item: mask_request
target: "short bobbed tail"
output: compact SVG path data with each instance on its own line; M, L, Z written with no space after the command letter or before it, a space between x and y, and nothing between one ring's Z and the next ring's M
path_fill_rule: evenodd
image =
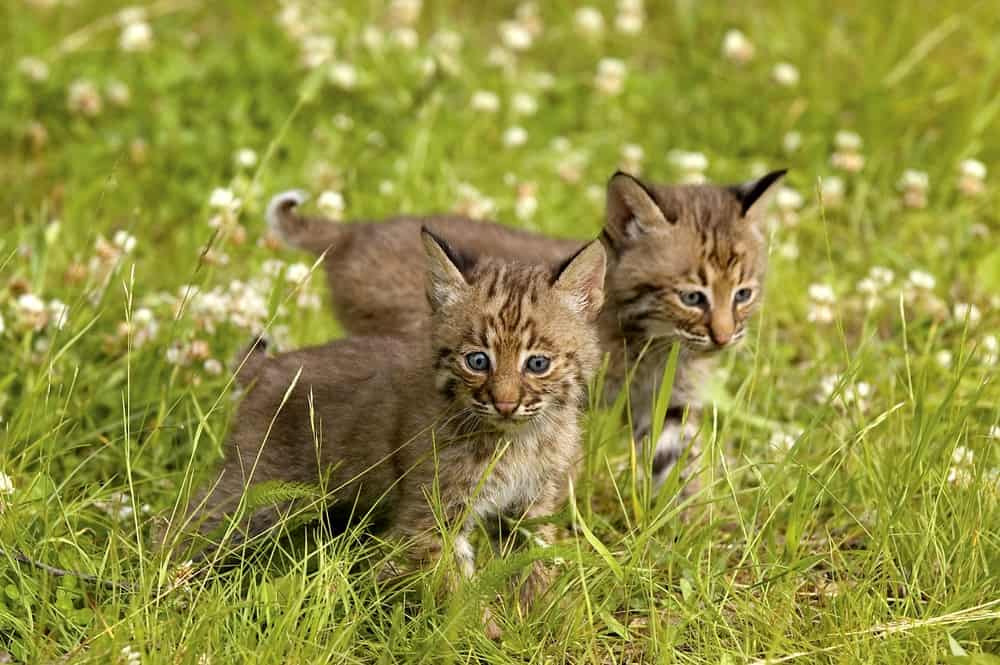
M273 196L268 204L265 215L269 227L274 234L289 246L319 254L326 252L340 243L344 235L343 226L331 220L320 218L303 216L298 213L297 208L310 198L304 190L288 190Z

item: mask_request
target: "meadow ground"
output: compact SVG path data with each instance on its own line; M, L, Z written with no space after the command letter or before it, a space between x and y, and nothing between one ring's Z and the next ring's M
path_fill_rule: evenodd
M1000 131L1000 10L995 3L794 2L764 3L594 1L592 10L565 3L443 2L246 3L163 0L131 10L98 1L24 0L0 6L0 211L0 543L54 565L131 583L132 593L47 574L0 556L0 662L362 662L703 663L784 662L987 663L1000 648L1000 388L996 379L1000 322ZM618 421L600 411L591 417L587 461L558 547L529 555L557 561L560 581L548 600L526 617L494 597L517 560L480 548L482 575L463 594L439 599L440 576L380 589L360 559L379 551L370 541L305 532L264 551L265 560L193 579L151 551L151 525L173 507L186 477L204 478L220 454L233 404L228 359L263 326L287 348L338 335L309 258L277 247L266 237L261 211L271 193L294 186L309 189L320 209L345 219L454 209L556 234L592 237L602 224L603 184L620 165L654 180L743 180L767 168L792 168L771 215L772 253L767 297L750 342L726 357L702 435L706 442L704 487L683 506L644 500L630 473L630 446ZM506 632L500 644L484 638L475 605L491 602Z

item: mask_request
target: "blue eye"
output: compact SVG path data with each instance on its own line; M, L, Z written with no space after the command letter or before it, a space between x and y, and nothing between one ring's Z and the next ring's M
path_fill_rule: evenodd
M734 297L734 301L737 303L744 303L749 301L752 295L752 289L748 288L740 288L735 292Z
M700 291L680 291L679 296L681 301L684 305L693 307L697 306L700 307L707 304L707 299L704 293Z
M550 359L544 356L536 355L532 355L525 361L525 367L528 372L536 374L541 374L547 371L550 365Z
M480 351L466 354L465 359L466 364L471 370L479 372L484 372L488 370L490 366L490 361L488 355L485 353Z

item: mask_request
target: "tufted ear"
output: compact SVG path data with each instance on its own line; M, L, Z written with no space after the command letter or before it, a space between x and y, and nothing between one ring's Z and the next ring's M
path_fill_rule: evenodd
M741 215L746 218L757 218L766 207L768 202L777 190L777 185L787 173L787 169L781 169L767 174L758 179L729 187L730 191L737 197L741 205Z
M426 294L433 311L457 300L468 284L462 272L462 268L467 268L467 262L442 239L425 227L421 227L421 238L426 258Z
M552 287L567 296L573 308L591 320L597 317L604 302L604 286L607 258L605 248L599 240L594 240L566 260L556 271Z
M638 179L620 171L614 174L608 184L606 212L605 234L610 240L613 247L618 248L660 226L665 226L669 223L649 188Z

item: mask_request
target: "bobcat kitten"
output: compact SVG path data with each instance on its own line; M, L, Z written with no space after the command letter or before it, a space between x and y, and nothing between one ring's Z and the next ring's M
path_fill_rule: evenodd
M602 237L608 250L606 304L599 320L602 349L612 355L608 375L611 396L624 386L627 372L632 371L633 440L641 444L652 432L651 413L667 351L675 341L681 345L670 405L653 457L654 481L659 485L694 437L700 404L699 389L715 362L716 353L743 339L747 321L761 300L767 254L762 222L765 202L786 171L780 170L741 185L652 185L618 171L608 183L606 219ZM338 224L297 214L295 209L305 198L300 191L274 196L266 213L272 228L290 245L319 254L324 253L334 310L343 326L352 334L384 334L417 330L426 324L429 312L418 286L421 267L415 257L421 225L447 235L462 254L516 259L550 265L580 246L580 241L558 239L456 216L398 217L379 223Z
M209 517L200 527L203 535L215 530L236 507L249 487L267 481L319 484L326 487L331 501L361 515L378 506L388 536L405 540L414 561L428 561L440 556L442 546L430 496L436 492L448 526L459 525L455 549L463 575L473 574L474 554L467 538L477 519L490 520L502 515L533 518L553 513L564 499L580 453L580 420L587 384L599 365L601 354L595 322L603 302L606 255L599 240L585 246L558 267L516 264L481 256L475 263L426 230L418 233L425 254L426 296L430 306L429 335L407 339L400 337L354 337L271 357L252 351L240 372L240 381L250 387L235 417L224 466L218 480L193 501L192 516L206 506ZM268 530L292 505L257 510L240 525L246 537ZM547 570L540 564L533 566L521 591L525 603L547 584ZM544 542L552 537L552 526L541 526L537 533Z

